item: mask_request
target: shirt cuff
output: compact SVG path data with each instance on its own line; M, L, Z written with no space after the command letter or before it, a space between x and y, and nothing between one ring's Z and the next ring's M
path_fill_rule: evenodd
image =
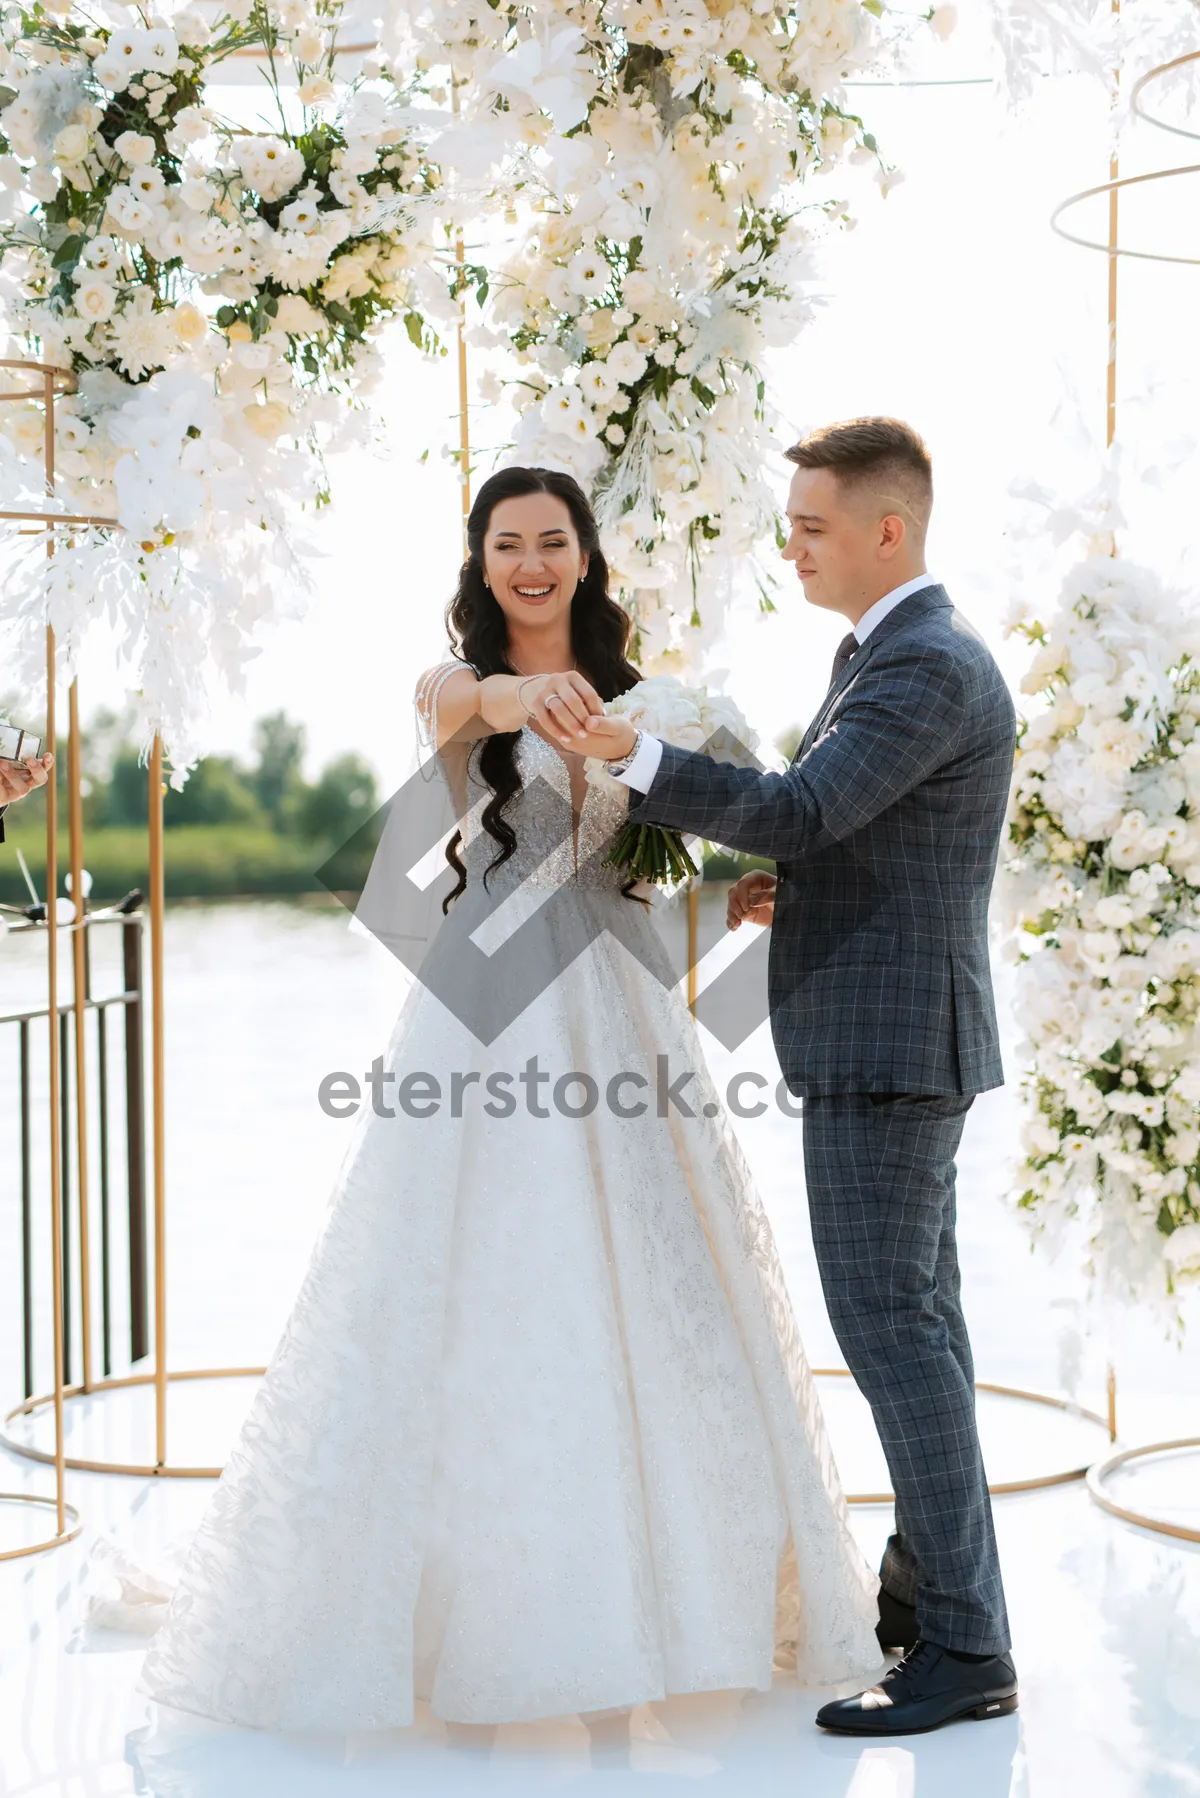
M648 792L661 761L663 744L657 737L644 733L637 751L627 768L615 774L613 778L629 786L636 791L643 794Z

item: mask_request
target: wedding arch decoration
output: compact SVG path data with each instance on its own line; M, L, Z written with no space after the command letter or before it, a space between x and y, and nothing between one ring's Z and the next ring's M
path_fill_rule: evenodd
M1072 569L1054 612L1015 625L1036 650L1022 690L1043 702L1021 725L1005 886L1007 921L1026 944L1017 973L1016 1016L1026 1035L1028 1118L1024 1130L1020 1204L1053 1231L1077 1216L1085 1219L1094 1272L1105 1292L1163 1304L1200 1271L1200 619L1183 595L1166 593L1151 569L1099 553Z
M5 406L0 475L9 506L59 518L6 583L2 611L16 625L16 681L32 689L45 674L51 739L58 650L71 666L88 623L106 614L134 668L149 771L156 1367L115 1383L154 1388L155 1456L140 1471L186 1477L199 1469L167 1460L167 1384L249 1370L168 1370L166 1326L162 779L186 780L209 659L236 689L257 625L288 610L305 574L297 514L328 499L325 458L363 428L379 328L394 318L423 351L461 324L468 287L493 304L483 335L517 356L525 416L551 436L544 458L576 467L599 495L622 592L636 615L669 585L685 592L693 630L715 550L727 561L753 546L775 516L750 470L765 424L759 347L808 316L795 294L809 245L798 195L805 174L845 153L879 160L874 143L844 106L840 81L886 48L882 0L826 0L809 14L777 0L498 4L437 0L391 9L381 47L346 84L335 80L342 7L333 0L235 0L163 14L112 0L40 0L0 11L0 299L19 362L65 372L53 402ZM251 55L265 71L277 115L262 132L222 117L211 101L225 59ZM463 237L485 221L498 241L467 262ZM88 1209L82 1121L77 1146L81 1221ZM54 883L54 777L48 794L48 878ZM71 863L81 867L77 806L71 805ZM538 451L538 431L526 429L516 453ZM525 244L518 257L505 247L501 225ZM31 1420L50 1400L18 1406ZM624 184L629 151L641 173Z
M0 296L9 329L24 336L41 358L74 373L76 392L56 406L55 493L67 511L111 517L120 530L74 530L51 560L27 556L5 609L19 617L15 679L37 679L47 607L69 657L86 622L106 611L136 667L145 730L161 729L178 768L192 749L206 655L236 688L254 626L294 606L307 577L296 518L329 498L325 459L365 429L363 398L378 371L377 332L393 317L427 350L454 309L438 266L437 171L428 165L404 116L414 88L369 67L348 85L333 82L339 10L319 0L233 0L219 12L183 9L166 22L136 8L112 8L128 24L99 23L86 6L55 4L5 8L0 45L0 247ZM258 132L221 118L207 92L228 57L258 51L278 127ZM7 491L20 490L22 473L40 466L45 419L33 403L5 409L2 473Z
M556 0L494 7L485 0L451 0L425 9L418 24L397 12L393 27L403 54L449 59L463 96L458 158L474 169L506 161L508 217L523 227L489 274L488 320L478 340L509 351L518 365L504 383L519 415L514 456L567 468L593 492L616 587L636 622L636 654L650 672L702 672L738 576L749 570L768 609L771 583L755 556L778 531L777 503L761 471L771 457L763 365L767 347L790 342L812 315L816 237L846 215L844 201L808 199L804 178L847 157L874 163L883 189L896 177L844 95L843 79L889 58L927 18L943 33L954 21L949 6L901 18L874 0L827 0L804 8L789 0Z
M944 35L954 9L890 15L879 0L748 0L433 0L387 8L380 46L347 84L335 80L341 5L331 0L244 0L162 14L140 7L38 0L6 9L0 29L0 304L37 355L75 372L78 393L59 408L58 493L68 509L116 519L121 531L78 530L50 564L30 557L6 607L30 626L18 637L16 680L34 679L47 604L69 657L88 620L107 612L136 668L145 729L160 728L178 771L194 747L205 658L236 688L256 625L298 608L306 574L297 516L328 499L327 455L363 431L380 327L397 317L425 351L456 324L469 286L490 303L479 337L516 357L510 390L522 415L513 453L569 467L594 488L619 589L638 625L640 654L698 668L720 624L734 577L777 526L774 502L759 473L765 432L764 349L792 337L811 314L814 237L846 212L840 201L805 202L804 177L845 157L874 162L883 187L895 176L845 97L842 80L893 56L927 17ZM210 102L223 62L259 55L279 124L261 133L222 118ZM0 474L11 491L39 454L43 420L31 406L8 414ZM461 233L492 221L484 255L464 258Z
M1053 1242L1082 1229L1092 1291L1104 1300L1152 1306L1178 1324L1181 1293L1200 1281L1200 692L1200 612L1193 594L1168 591L1155 572L1118 554L1117 349L1117 267L1121 255L1166 261L1191 259L1121 246L1118 197L1124 187L1189 172L1175 169L1121 178L1116 133L1124 107L1147 117L1137 102L1146 85L1196 64L1194 51L1144 71L1124 97L1121 57L1177 49L1182 20L1152 5L1113 9L1104 36L1115 123L1108 183L1059 203L1050 222L1062 235L1108 256L1106 466L1099 486L1079 510L1053 505L1047 494L1025 490L1052 511L1051 528L1060 543L1078 531L1088 541L1084 559L1070 570L1052 610L1020 605L1011 627L1035 649L1021 688L1035 703L1020 724L1008 844L1001 887L1005 925L1018 945L1016 1017L1023 1030L1027 1111L1017 1183L1020 1207ZM1057 221L1070 206L1103 193L1109 198L1108 241L1101 245L1060 229ZM1041 22L1050 48L1067 46L1071 9L1055 6Z

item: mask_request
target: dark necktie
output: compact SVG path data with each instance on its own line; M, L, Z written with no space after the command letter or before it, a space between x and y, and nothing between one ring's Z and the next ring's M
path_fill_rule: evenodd
M830 685L835 684L847 664L859 646L858 639L852 630L841 642L835 655L831 677Z

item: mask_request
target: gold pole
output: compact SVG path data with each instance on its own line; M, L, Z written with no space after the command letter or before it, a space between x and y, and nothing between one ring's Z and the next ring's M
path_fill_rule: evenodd
M466 306L465 291L461 284L461 273L465 265L465 249L461 227L456 230L455 256L460 275L459 300L459 316L457 328L457 354L460 426L460 471L463 538L465 557L467 523L471 508L470 464L469 397L467 350L465 336ZM451 66L451 93L453 114L457 117L459 113L458 83Z
M1118 282L1118 216L1119 190L1115 184L1119 178L1119 161L1117 141L1114 137L1110 159L1110 183L1108 217L1107 351L1106 376L1106 447L1112 448L1116 429L1117 324ZM1116 1375L1114 1364L1109 1362L1106 1373L1107 1417L1110 1441L1117 1440ZM1119 95L1120 67L1113 70L1113 105L1115 109ZM1117 554L1115 531L1110 536L1110 556ZM1111 11L1115 18L1120 13L1120 0L1112 0Z
M687 1000L689 1011L695 1017L697 998L698 926L699 906L699 885L694 877L689 884L687 894Z
M165 1083L163 957L164 906L162 736L156 730L149 764L149 849L153 1146L154 1220L156 1444L156 1464L161 1471L167 1460L167 1333L165 1165Z
M74 994L73 998L76 1077L76 1119L83 1387L88 1392L92 1386L89 1189L86 1063L86 934L80 923L84 915L81 770L78 682L75 678L69 688L68 795L72 897L77 925L72 932Z
M46 783L46 834L47 1013L48 1017L51 1208L52 1311L54 1379L56 1506L56 1531L61 1537L66 1529L64 1419L63 1411L64 1363L62 1144L60 1134L60 1087L57 933L57 757L56 753ZM54 433L54 374L47 369L43 374L45 413L45 481L47 496L53 497L55 474ZM46 746L53 755L56 747L55 684L56 649L53 626L46 624ZM47 535L47 555L53 554L53 538Z
M1108 217L1108 310L1106 419L1106 446L1111 447L1115 436L1116 415L1118 257L1118 223L1119 191L1115 184L1119 178L1119 159L1117 142L1114 136L1110 160L1110 183ZM1113 89L1112 104L1115 109L1119 97L1120 67L1113 70ZM1112 0L1111 9L1114 18L1120 14L1120 0ZM1116 554L1115 538L1111 554Z

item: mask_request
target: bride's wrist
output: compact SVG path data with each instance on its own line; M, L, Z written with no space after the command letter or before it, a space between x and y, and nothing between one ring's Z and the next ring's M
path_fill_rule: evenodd
M546 678L542 676L522 677L501 672L484 677L479 686L479 713L486 723L499 730L508 730L519 727L528 715L529 703L533 696L529 689L530 683Z

